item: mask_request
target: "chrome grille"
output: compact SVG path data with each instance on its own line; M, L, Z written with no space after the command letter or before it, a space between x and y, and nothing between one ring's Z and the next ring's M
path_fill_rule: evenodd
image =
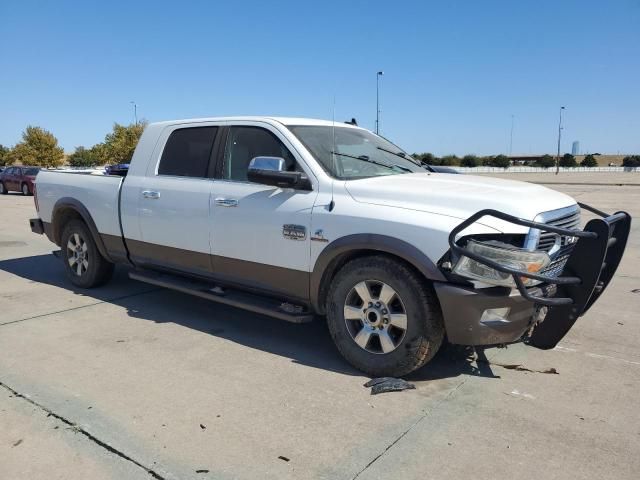
M576 237L562 236L552 232L547 232L536 229L531 229L525 240L525 247L531 250L541 250L547 252L551 258L551 263L540 273L554 277L561 275L567 260L574 246L572 240ZM581 225L580 208L576 205L574 206L552 211L541 214L536 217L535 221L558 227L579 230Z
M558 234L551 232L546 232L542 231L540 235L536 249L549 252L555 246L562 248L567 245L567 241L569 237L560 238ZM545 223L557 227L573 229L579 229L580 225L580 211L579 210L563 215L562 217L554 218L544 222Z

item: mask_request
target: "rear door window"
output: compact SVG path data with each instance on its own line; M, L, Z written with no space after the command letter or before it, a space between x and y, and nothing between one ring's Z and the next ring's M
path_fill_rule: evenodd
M218 127L195 127L178 129L172 132L167 141L158 168L158 175L166 175L186 177L206 178L213 151L214 142L218 131Z

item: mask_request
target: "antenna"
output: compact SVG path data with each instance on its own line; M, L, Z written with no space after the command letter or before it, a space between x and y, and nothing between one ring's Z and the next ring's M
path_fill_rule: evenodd
M332 158L332 162L333 170L337 175L337 161L335 152L336 150L335 127L335 110L336 98L334 93L333 99L332 114L332 152L331 150ZM327 209L331 212L333 209L335 204L334 199L334 187L335 181L336 180L332 179L331 188L331 200Z

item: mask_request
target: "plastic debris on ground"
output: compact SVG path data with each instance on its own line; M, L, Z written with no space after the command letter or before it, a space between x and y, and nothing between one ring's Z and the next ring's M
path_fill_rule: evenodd
M415 385L402 379L390 377L382 377L373 379L364 384L364 387L371 388L371 395L389 392L400 391L410 389L415 389Z

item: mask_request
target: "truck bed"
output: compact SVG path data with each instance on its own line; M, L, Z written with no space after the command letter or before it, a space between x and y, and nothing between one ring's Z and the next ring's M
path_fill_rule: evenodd
M37 175L36 186L40 218L44 222L51 223L54 208L57 202L65 198L71 198L80 201L91 213L99 232L116 236L121 236L118 208L120 188L123 180L122 176L97 175L90 172L56 171L43 170Z

